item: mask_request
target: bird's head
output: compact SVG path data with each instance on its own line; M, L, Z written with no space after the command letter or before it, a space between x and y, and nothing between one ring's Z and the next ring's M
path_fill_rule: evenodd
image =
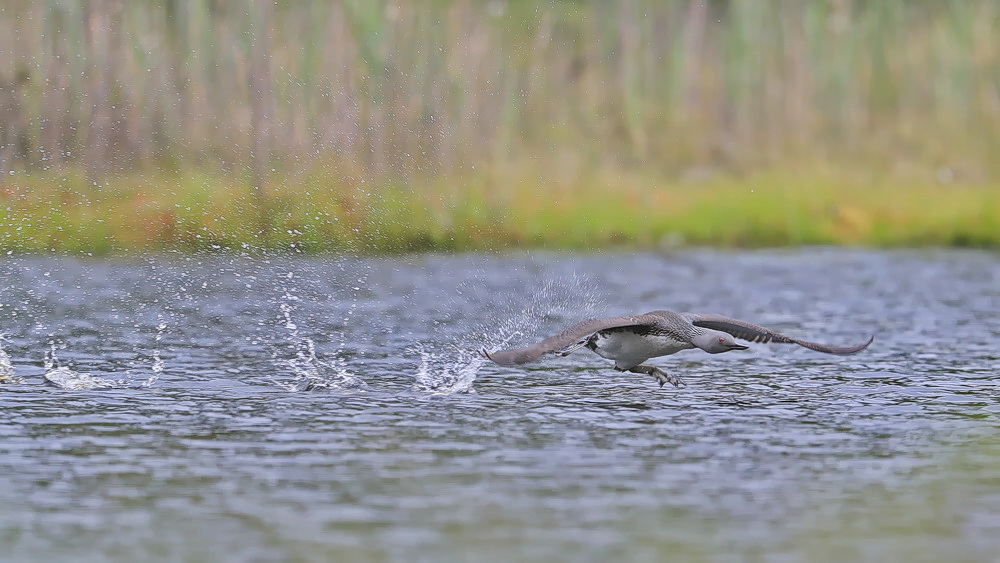
M691 340L694 345L708 353L715 354L736 350L743 350L748 349L748 346L738 344L730 334L724 332L712 330L708 330L695 336Z

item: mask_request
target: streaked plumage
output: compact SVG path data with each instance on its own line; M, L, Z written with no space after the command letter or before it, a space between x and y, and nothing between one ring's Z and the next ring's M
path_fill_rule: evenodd
M615 370L653 375L662 384L669 382L676 386L683 386L682 380L653 366L641 364L647 359L672 354L686 349L699 348L712 354L748 348L733 341L733 337L753 343L790 343L823 353L838 355L855 354L865 349L872 343L874 336L857 346L837 347L819 344L786 336L775 331L743 321L713 314L678 313L664 310L658 310L639 315L592 319L580 322L532 346L493 352L482 351L483 355L501 366L518 365L534 361L548 353L568 354L584 346L601 356L615 361Z

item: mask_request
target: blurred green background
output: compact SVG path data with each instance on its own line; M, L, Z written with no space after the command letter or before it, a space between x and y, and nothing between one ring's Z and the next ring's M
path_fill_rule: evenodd
M6 0L0 10L0 249L16 252L67 251L102 253L143 249L229 247L383 252L434 249L661 247L688 244L755 246L808 244L1000 246L1000 4L994 0L689 0L573 1L436 0L404 2L370 0L249 2L220 0Z

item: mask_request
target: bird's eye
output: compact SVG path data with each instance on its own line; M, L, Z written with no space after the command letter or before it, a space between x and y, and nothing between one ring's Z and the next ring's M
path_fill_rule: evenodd
M719 340L720 343L724 343L725 341L726 340L722 337L720 337Z

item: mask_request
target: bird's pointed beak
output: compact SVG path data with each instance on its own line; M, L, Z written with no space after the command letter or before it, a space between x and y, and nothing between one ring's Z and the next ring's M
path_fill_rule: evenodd
M728 346L729 350L744 350L749 349L749 346L737 344L731 344L729 345Z

